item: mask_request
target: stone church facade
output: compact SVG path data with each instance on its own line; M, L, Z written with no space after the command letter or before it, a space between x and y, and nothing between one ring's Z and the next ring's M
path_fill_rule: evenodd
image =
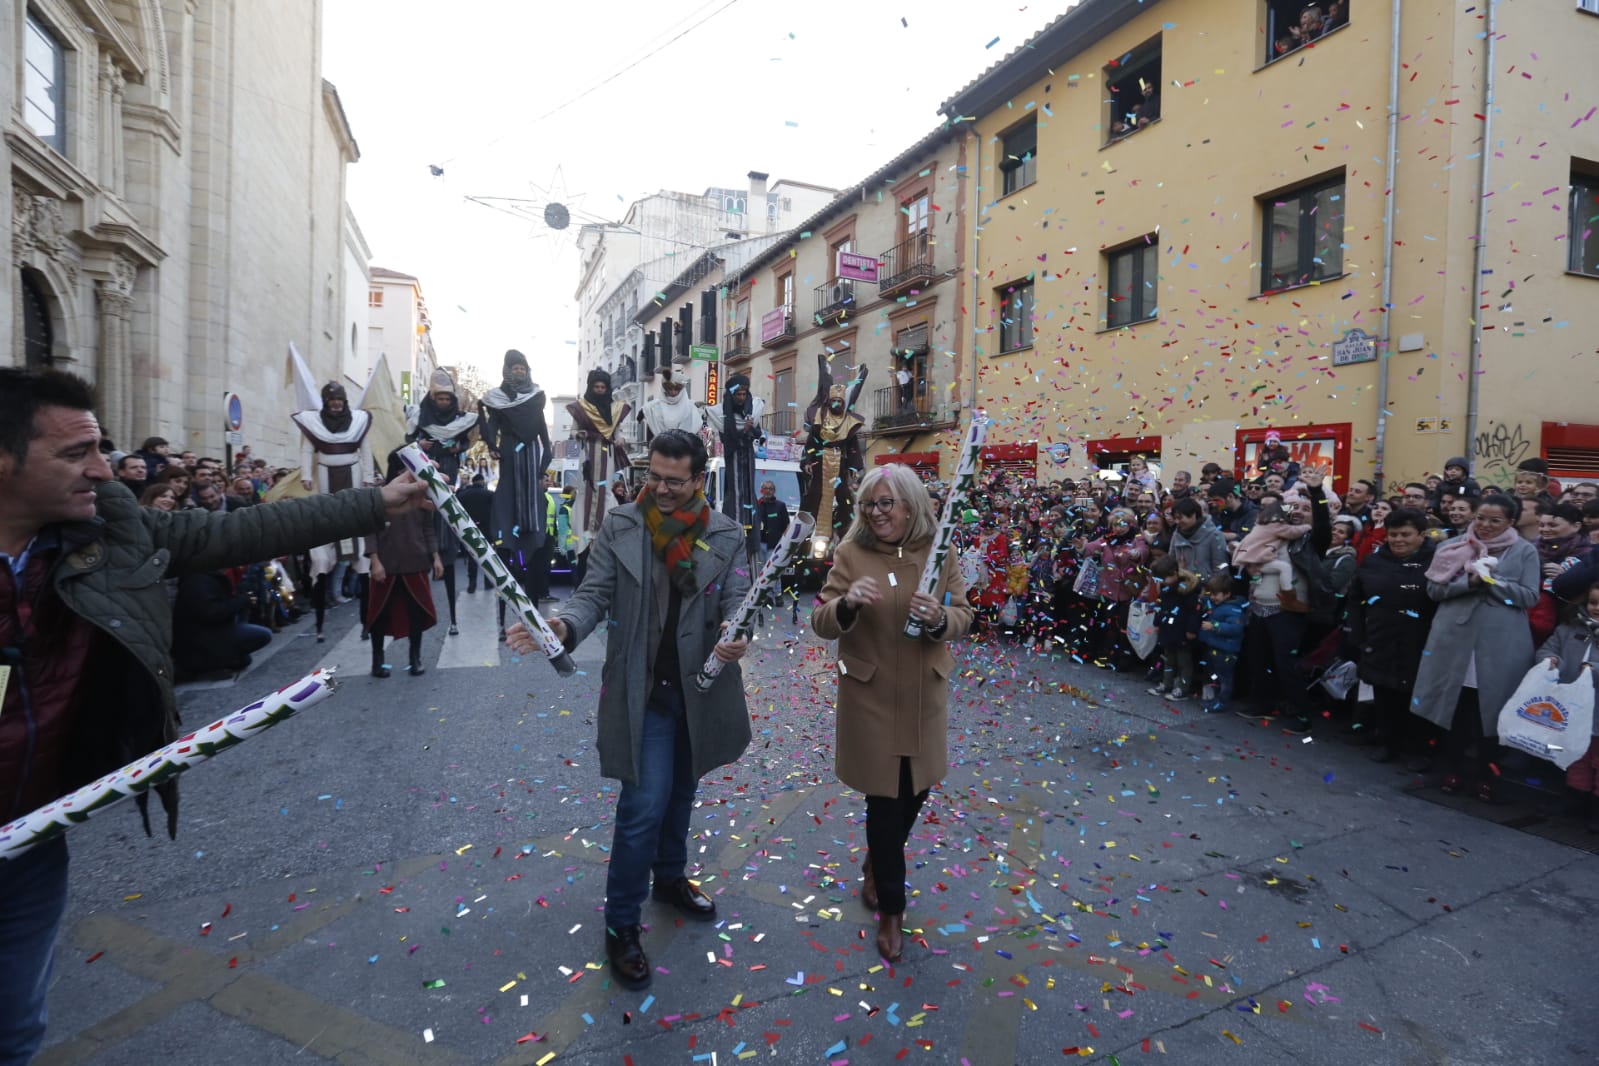
M203 454L222 455L224 437L223 395L237 391L245 404L244 438L255 454L275 463L296 455L284 369L288 343L295 343L321 381L339 377L347 304L345 168L360 156L336 90L321 78L321 0L284 4L231 0L0 0L0 99L5 129L0 154L9 183L0 234L10 245L11 278L0 290L0 322L10 323L11 351L0 362L69 369L96 382L103 430L124 448L155 434Z

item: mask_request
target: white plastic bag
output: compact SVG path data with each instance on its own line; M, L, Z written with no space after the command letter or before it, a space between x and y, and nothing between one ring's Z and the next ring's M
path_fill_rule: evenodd
M1131 647L1141 659L1146 659L1155 650L1158 640L1158 623L1159 609L1158 605L1147 601L1134 599L1129 608L1127 632Z
M1319 682L1324 690L1337 701L1345 700L1358 683L1358 664L1351 660L1338 660L1331 664L1323 674Z
M1586 753L1592 737L1595 688L1590 666L1585 664L1575 681L1568 684L1559 683L1559 669L1550 659L1542 659L1531 668L1498 716L1499 742L1552 762L1564 770Z

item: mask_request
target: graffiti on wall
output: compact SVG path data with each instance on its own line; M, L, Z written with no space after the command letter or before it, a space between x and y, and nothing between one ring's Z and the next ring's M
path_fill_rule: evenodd
M1491 423L1488 428L1478 433L1473 442L1473 476L1481 483L1488 484L1509 485L1513 479L1515 469L1520 462L1536 454L1533 440L1527 437L1520 423L1513 426L1501 423Z

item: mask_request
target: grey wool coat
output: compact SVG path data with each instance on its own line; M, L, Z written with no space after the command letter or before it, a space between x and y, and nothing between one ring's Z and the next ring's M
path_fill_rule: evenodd
M1492 584L1480 583L1472 587L1464 576L1445 584L1428 579L1428 594L1438 603L1415 683L1412 712L1446 729L1451 725L1469 662L1475 652L1478 695L1485 736L1497 736L1497 716L1533 663L1533 646L1527 610L1538 600L1541 578L1538 551L1525 541L1518 541L1503 553Z
M609 510L591 547L584 580L555 615L568 626L568 648L575 648L603 621L608 627L598 718L597 745L602 776L636 784L644 717L668 594L663 566L655 555L642 513L631 503ZM739 663L725 665L708 693L699 691L691 681L720 638L722 623L732 619L750 584L742 527L724 515L712 510L706 531L692 552L697 594L683 597L676 639L695 778L740 758L750 742L751 728Z

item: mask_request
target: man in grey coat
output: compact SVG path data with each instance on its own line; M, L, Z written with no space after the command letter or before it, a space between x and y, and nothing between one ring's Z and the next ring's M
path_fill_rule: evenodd
M616 980L631 990L649 986L652 971L639 939L642 908L653 876L653 895L693 920L715 919L715 903L686 877L687 839L692 803L699 778L712 769L739 759L749 744L751 731L738 659L746 652L747 641L721 638L751 583L744 565L744 531L738 523L709 507L702 492L708 455L699 436L668 429L651 439L645 488L636 501L608 510L592 547L582 584L549 623L570 651L603 622L607 623L607 653L602 675L597 741L601 775L621 781L607 880L606 949ZM712 653L726 665L706 693L687 682ZM526 655L537 647L520 622L507 632L511 649Z
M1178 500L1173 508L1175 523L1170 549L1182 569L1198 574L1204 580L1228 567L1230 555L1225 539L1220 531L1208 518L1200 501L1190 496Z

